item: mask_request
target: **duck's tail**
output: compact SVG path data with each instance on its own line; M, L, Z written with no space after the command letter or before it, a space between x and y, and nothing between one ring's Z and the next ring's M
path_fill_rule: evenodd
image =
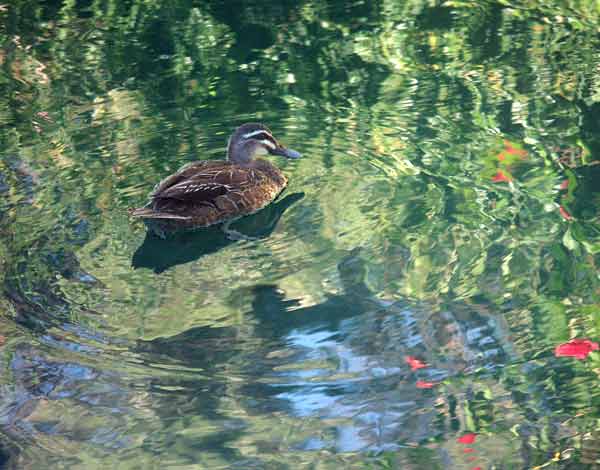
M190 217L183 216L171 213L166 212L162 212L156 211L151 208L145 207L130 210L129 214L133 217L136 217L148 219L160 219L183 220L189 220Z

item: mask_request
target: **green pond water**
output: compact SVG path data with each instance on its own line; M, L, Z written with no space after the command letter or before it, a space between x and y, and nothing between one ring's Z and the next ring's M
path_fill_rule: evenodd
M285 1L99 0L42 1L0 0L0 466L7 468L124 469L591 469L600 467L600 311L600 2L591 0L470 1L466 0ZM273 159L290 180L284 194L266 210L236 222L235 229L253 238L232 242L217 229L182 234L163 241L148 235L142 223L129 217L128 209L143 205L155 183L190 160L223 158L227 139L235 127L247 121L264 122L282 142L304 154L300 160Z

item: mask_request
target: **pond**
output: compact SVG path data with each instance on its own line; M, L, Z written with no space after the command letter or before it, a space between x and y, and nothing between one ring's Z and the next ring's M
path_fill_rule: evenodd
M594 1L436 1L422 0L320 1L108 0L50 1L0 0L0 123L0 465L6 468L413 469L595 469L600 461L600 273L600 10ZM271 159L290 180L283 194L266 209L233 225L248 237L234 242L217 228L181 233L163 240L149 234L128 210L144 204L155 183L191 160L224 158L228 136L243 122L264 122L283 143L303 154L300 160Z

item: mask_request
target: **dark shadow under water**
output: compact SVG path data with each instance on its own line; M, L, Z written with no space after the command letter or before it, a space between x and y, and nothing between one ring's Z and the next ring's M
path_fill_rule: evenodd
M321 303L303 308L298 299L288 299L283 291L276 284L261 284L240 288L233 292L229 300L233 304L247 303L251 308L245 314L259 325L256 329L256 334L260 336L265 344L283 343L292 330L316 328L334 330L340 330L340 322L363 314L379 307L365 283L366 269L365 263L361 256L361 249L357 248L349 252L337 266L343 285L343 292L329 296ZM159 361L159 355L164 362L166 355L188 367L211 371L230 360L232 356L243 352L244 347L237 338L236 327L198 326L171 337L162 337L147 341L138 340L136 352L142 352L153 360Z
M168 363L190 369L202 370L206 377L202 378L171 380L169 385L177 385L180 394L186 394L189 402L198 401L203 406L194 408L194 412L213 420L231 420L228 415L219 411L219 405L229 386L221 372L226 365L235 363L243 358L244 372L249 383L241 387L243 400L261 403L271 399L271 408L280 412L288 406L276 396L283 388L262 384L257 379L268 375L272 364L268 361L253 361L248 358L264 358L267 349L285 347L287 337L293 329L315 328L336 330L344 319L358 316L376 307L370 291L364 283L366 268L360 249L354 249L347 254L337 266L343 285L343 293L332 295L322 303L308 307L301 307L297 299L286 299L285 293L275 284L260 284L238 289L232 293L229 301L233 304L245 303L251 308L246 314L250 323L257 322L256 332L262 339L256 344L240 335L237 326L216 327L212 326L197 326L170 337L161 337L150 340L138 340L134 351L142 355L148 363ZM217 437L194 443L199 448L205 448L231 458L228 442L244 435L244 428L230 430L225 436L221 431Z
M132 256L132 268L148 268L159 274L174 266L194 261L204 256L215 252L235 242L227 237L219 225L195 231L174 233L166 239L162 239L148 232L142 244ZM279 220L285 211L293 204L304 197L304 193L295 193L286 196L257 213L243 218L232 224L232 228L249 237L260 239L269 237L276 227Z

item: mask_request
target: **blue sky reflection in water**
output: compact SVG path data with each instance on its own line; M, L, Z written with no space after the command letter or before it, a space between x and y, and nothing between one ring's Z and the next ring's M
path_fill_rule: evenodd
M1 462L7 468L170 468L303 468L594 468L599 459L598 394L600 306L599 154L600 150L599 13L593 2L432 2L428 1L320 2L149 2L145 1L41 2L17 0L0 4L1 70L0 242ZM142 205L155 182L191 160L223 158L227 137L238 124L262 120L282 141L305 156L298 161L276 161L291 181L284 195L266 210L236 223L235 228L257 240L230 242L217 230L188 233L163 241L148 237L142 225L128 217L127 208Z

